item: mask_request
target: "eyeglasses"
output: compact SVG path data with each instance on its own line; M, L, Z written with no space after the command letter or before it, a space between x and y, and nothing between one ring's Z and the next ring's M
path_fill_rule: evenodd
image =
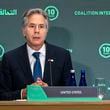
M36 28L39 29L46 29L47 27L47 25L43 24L31 24L27 25L29 28L36 29Z

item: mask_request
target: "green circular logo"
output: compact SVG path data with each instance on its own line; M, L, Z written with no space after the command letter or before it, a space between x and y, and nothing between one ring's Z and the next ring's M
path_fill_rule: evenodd
M99 53L101 57L105 58L109 58L110 56L110 43L103 43L99 48Z
M1 59L5 51L3 46L1 44L0 47L0 57Z
M45 9L45 10L47 13L49 17L49 20L52 21L58 18L59 14L59 10L54 6L47 6Z

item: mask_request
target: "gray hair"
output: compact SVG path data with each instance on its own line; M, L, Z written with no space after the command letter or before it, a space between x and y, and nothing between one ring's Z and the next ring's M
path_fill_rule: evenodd
M29 11L24 12L23 17L22 26L25 27L28 22L28 18L32 15L34 14L38 14L42 15L45 19L46 21L47 19L47 29L48 27L48 23L49 19L48 21L48 16L46 12L39 8L35 8L31 9L27 10Z

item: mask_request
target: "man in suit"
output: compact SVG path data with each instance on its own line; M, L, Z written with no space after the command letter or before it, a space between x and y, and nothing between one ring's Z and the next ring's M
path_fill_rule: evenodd
M50 86L63 86L67 85L68 76L71 69L72 69L72 65L70 55L68 51L64 49L50 44L46 42L46 38L48 30L48 17L46 13L42 9L36 8L35 9L31 9L25 12L23 18L22 31L24 36L26 40L26 43L23 45L15 49L4 54L2 61L2 70L4 82L0 88L1 88L0 95L1 100L11 100L22 99L26 98L26 86L29 85L34 84L32 85L37 85L45 87ZM39 55L41 66L42 76L41 78L37 77L35 81L33 77L34 71L34 65L36 60L33 56L34 51L35 52L40 52L40 55Z

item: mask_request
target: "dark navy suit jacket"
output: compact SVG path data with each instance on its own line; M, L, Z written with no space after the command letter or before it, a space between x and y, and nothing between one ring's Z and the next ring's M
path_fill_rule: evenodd
M26 86L32 84L34 81L32 75L27 52L26 44L25 44L16 49L8 52L4 54L2 61L2 71L3 77L0 82L0 96L1 100L11 100L20 99L21 97L20 92L21 94L21 89L26 88ZM46 43L46 57L44 70L44 74L43 81L47 83L50 87L51 83L51 78L50 74L53 74L52 75L52 86L65 86L67 83L67 81L70 69L72 69L72 65L70 55L68 51L62 48ZM48 60L49 59L53 59L54 61L52 64L52 72L50 73L50 64Z

